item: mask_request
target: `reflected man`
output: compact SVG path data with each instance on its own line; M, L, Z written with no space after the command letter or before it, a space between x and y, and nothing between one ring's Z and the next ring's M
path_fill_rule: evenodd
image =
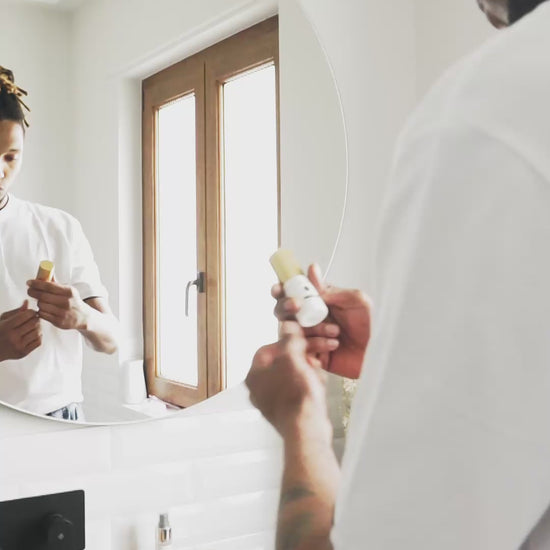
M117 350L118 322L110 310L106 290L101 282L91 249L78 221L63 211L18 199L9 192L22 166L26 122L22 97L27 94L15 84L13 72L0 67L0 362L0 401L34 413L72 420L83 420L81 376L82 364L82 338L97 351L111 354ZM51 282L35 280L40 260L48 259L55 264L55 275Z

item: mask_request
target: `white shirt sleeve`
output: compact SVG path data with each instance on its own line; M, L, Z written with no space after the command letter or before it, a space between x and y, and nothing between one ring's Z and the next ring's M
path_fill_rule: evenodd
M404 150L397 163L378 246L375 330L353 410L332 537L335 550L518 550L550 502L550 181L499 138L464 123L454 122L431 137L418 138Z
M79 292L81 298L85 300L89 298L96 297L108 298L108 293L101 281L99 270L96 264L91 247L83 231L80 223L74 218L71 238L72 253L71 285L75 287Z

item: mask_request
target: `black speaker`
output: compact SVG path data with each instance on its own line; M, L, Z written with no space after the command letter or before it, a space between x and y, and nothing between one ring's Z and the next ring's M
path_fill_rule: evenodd
M78 490L69 492L40 496L0 502L0 550L85 550L85 518L84 491Z

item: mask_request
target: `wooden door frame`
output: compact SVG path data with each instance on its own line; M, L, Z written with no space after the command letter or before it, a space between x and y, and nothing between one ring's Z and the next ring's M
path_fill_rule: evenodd
M143 236L144 324L144 365L148 394L160 396L164 400L182 407L187 407L207 398L206 355L206 294L197 294L197 330L198 386L194 387L160 377L158 326L158 285L157 218L156 157L157 129L156 124L159 108L191 93L195 93L196 143L197 256L198 271L205 271L206 262L204 170L205 164L204 131L204 65L200 59L193 57L178 63L143 81ZM179 298L183 303L185 282L184 280Z

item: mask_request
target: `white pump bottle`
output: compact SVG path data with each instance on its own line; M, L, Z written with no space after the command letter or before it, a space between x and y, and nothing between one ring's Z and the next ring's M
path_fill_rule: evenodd
M326 318L329 312L328 308L318 293L315 287L305 275L295 258L292 252L288 250L280 249L270 257L270 261L279 279L283 286L286 296L303 300L300 310L296 315L297 322L304 328L316 326Z

